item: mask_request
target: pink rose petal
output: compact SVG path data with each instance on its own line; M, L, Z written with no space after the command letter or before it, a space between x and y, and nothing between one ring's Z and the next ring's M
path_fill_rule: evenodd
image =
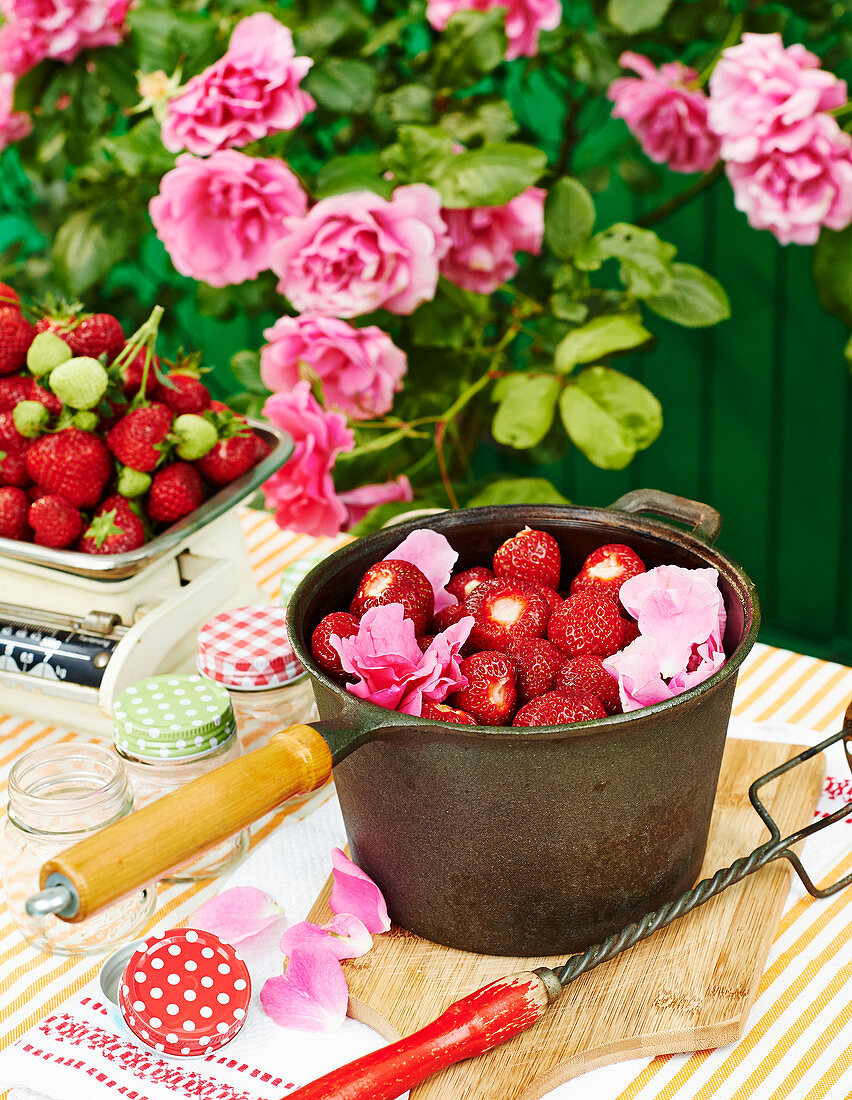
M292 948L285 974L268 979L261 989L260 998L263 1009L272 1020L281 1026L305 1031L324 1032L339 1029L345 1017L348 1003L348 988L339 960L326 944L311 944L303 943Z
M386 932L391 924L383 896L377 885L353 862L338 848L333 848L332 853L333 876L334 882L330 899L330 907L335 914L350 914L359 918L368 931L376 934Z
M284 910L269 895L258 889L246 886L228 889L202 905L196 912L193 918L192 927L212 932L225 942L232 944L238 943L261 932L284 916Z
M283 954L289 955L293 949L304 944L324 945L341 960L360 957L372 948L372 936L360 919L350 914L342 913L337 915L329 922L321 926L307 921L300 922L287 929L280 941L280 948Z
M623 711L627 712L667 700L676 694L661 677L659 649L655 639L639 635L629 646L604 660L603 667L618 680L620 697Z
M454 596L446 592L446 586L450 579L458 555L444 535L429 529L418 529L409 534L397 548L386 556L385 560L392 559L406 561L416 566L427 578L432 586L435 602L435 613L458 602Z

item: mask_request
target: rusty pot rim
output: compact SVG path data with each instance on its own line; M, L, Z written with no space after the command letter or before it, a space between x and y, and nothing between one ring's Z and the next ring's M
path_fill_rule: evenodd
M675 708L699 702L706 693L737 672L756 641L760 625L760 609L756 586L746 572L734 561L707 541L662 521L607 508L566 505L499 505L455 510L394 525L353 540L323 559L306 574L292 595L286 613L287 632L296 655L310 676L339 697L344 708L363 708L363 722L378 730L418 730L430 734L510 744L522 741L568 739L599 734L621 735L626 724L666 716ZM294 609L323 574L337 571L335 567L370 550L371 546L383 546L390 530L399 543L413 530L427 527L445 534L465 524L468 519L492 516L528 524L532 510L537 514L534 522L565 519L586 521L591 525L623 517L629 530L655 536L667 542L682 542L690 551L716 559L713 566L734 584L750 625L723 667L699 685L668 700L635 710L574 724L525 727L527 733L514 726L473 726L404 714L360 698L331 679L314 663L308 644L304 644L296 629Z

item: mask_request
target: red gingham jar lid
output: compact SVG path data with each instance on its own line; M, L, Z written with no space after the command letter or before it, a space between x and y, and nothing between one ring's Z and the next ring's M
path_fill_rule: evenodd
M181 1057L202 1056L221 1047L234 1038L243 1025L251 997L251 988L248 970L231 945L225 943L212 933L201 930L178 928L146 939L128 961L119 990L119 1008L130 1030L147 1046L168 1055Z
M199 672L227 687L242 690L253 690L283 686L304 673L303 667L296 657L286 632L284 609L274 606L254 605L222 612L204 624L199 633L197 665Z

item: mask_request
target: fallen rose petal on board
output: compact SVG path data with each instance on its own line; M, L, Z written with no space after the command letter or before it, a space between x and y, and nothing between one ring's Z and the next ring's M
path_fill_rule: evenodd
M332 848L333 884L329 905L335 914L350 914L358 917L370 933L377 934L386 932L391 925L384 898L379 888L367 874L363 871L338 848Z
M325 924L319 925L306 921L300 922L287 929L280 940L280 950L288 957L293 949L305 944L322 944L334 953L339 960L358 958L371 949L373 943L371 934L360 919L350 914L341 913Z
M345 1017L348 1003L348 986L339 960L326 944L302 944L292 947L285 974L267 979L260 992L261 1005L268 1016L279 1026L307 1031L324 1032L339 1029Z

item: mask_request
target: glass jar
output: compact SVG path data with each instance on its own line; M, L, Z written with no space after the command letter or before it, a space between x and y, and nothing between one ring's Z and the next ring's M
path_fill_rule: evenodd
M148 678L128 688L116 701L113 712L115 748L128 774L137 809L144 806L242 755L228 692L200 676L172 674ZM215 877L238 861L248 849L248 832L244 830L163 877L165 882L191 882Z
M43 863L132 811L133 796L122 761L107 748L89 744L50 745L25 754L13 766L8 781L8 807L3 836L3 882L10 914L25 938L37 948L56 955L82 956L106 952L135 937L154 911L157 890L152 885L112 905L95 916L77 923L67 923L54 916L34 918L26 914L25 902L39 887L39 872Z

